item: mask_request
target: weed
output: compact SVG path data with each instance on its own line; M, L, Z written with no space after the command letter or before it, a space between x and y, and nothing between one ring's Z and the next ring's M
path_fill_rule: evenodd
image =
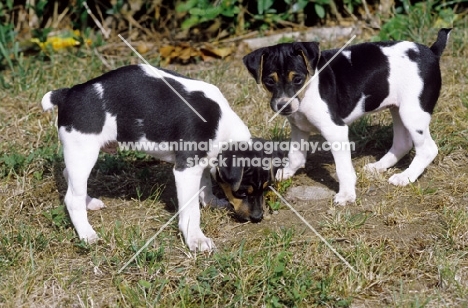
M433 41L436 34L436 29L444 27L452 27L457 24L458 16L453 8L447 6L445 2L434 0L419 2L413 4L408 0L403 0L402 6L398 8L394 16L383 24L381 30L374 40L410 40L423 43ZM462 1L455 1L452 3L458 3Z

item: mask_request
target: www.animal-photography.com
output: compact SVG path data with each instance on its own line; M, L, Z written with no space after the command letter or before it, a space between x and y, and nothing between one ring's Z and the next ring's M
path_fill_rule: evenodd
M34 1L8 1L0 5L0 307L463 307L468 305L468 172L467 5L462 1L281 1L143 1L125 0L115 2L38 0Z

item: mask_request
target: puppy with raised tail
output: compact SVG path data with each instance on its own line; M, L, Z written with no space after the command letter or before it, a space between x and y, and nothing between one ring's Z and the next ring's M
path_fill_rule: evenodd
M336 203L343 205L356 199L355 185L356 175L352 164L348 136L348 125L363 115L389 108L393 119L393 144L389 152L378 161L367 165L365 169L371 171L382 172L393 166L415 146L415 157L407 169L390 177L389 182L395 185L403 186L416 180L437 155L438 149L430 134L429 123L441 89L441 77L439 61L446 46L451 29L440 29L437 40L431 47L412 42L400 41L364 43L344 48L329 65L324 66L339 50L320 50L318 42L301 42L281 44L256 50L245 56L243 60L249 72L272 96L270 103L272 110L286 116L291 126L291 142L307 140L311 131L317 128L330 144L342 145L332 147L331 151L334 158L339 185L339 190L334 199ZM289 166L278 171L276 176L278 180L290 178L300 168L305 165L307 150L302 149L289 151ZM297 92L310 80L303 91Z
M98 236L87 219L87 209L96 210L105 206L101 201L87 195L87 180L96 161L101 147L112 141L150 143L153 149L146 152L162 160L173 163L179 209L186 207L180 212L178 225L190 250L210 250L214 248L214 242L205 236L200 227L200 216L199 201L203 204L227 205L227 201L216 198L212 192L209 162L216 161L220 150L218 144L233 142L245 142L251 139L249 130L239 117L235 114L218 88L202 81L194 80L166 70L158 69L148 65L130 65L109 72L88 82L46 93L42 100L43 109L48 110L58 105L58 134L63 146L65 165L64 174L68 184L65 201L71 220L80 238L88 242L96 241ZM224 176L223 185L224 190L233 191L253 186L263 188L265 179L256 179L261 183L255 184L243 173L236 176L227 176L231 173L222 166L218 168ZM245 220L258 221L262 219L263 209L253 209L244 204L242 209L234 207ZM191 145L180 149L157 146L174 142L180 144L186 142ZM213 144L210 148L205 147L208 143ZM202 186L206 187L197 195ZM257 203L250 207L259 207Z

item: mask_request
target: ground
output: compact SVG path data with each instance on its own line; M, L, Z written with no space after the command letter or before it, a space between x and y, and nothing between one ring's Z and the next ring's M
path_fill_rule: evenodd
M143 244L161 228L175 212L176 202L172 166L135 153L102 154L88 182L89 194L102 199L108 207L88 213L90 221L102 238L97 244L89 245L78 240L63 205L66 185L62 176L63 160L54 125L56 113L43 113L38 103L48 90L83 82L108 70L93 51L58 53L43 59L20 59L14 71L6 69L2 73L7 86L0 91L1 180L0 185L0 307L69 306L75 307L154 306L240 306L297 307L326 306L374 307L467 306L468 262L466 253L468 230L467 150L468 132L468 91L465 87L468 69L464 47L467 34L454 32L441 60L443 86L431 125L431 132L440 149L439 154L416 183L405 187L393 187L387 181L390 175L405 168L410 162L411 154L386 173L375 175L365 173L362 166L378 159L390 148L392 135L389 112L384 112L364 118L353 124L350 136L357 146L353 154L353 163L358 175L356 203L344 207L332 205L332 197L314 200L288 194L294 187L309 186L320 187L334 193L338 187L332 155L325 151L309 154L306 166L286 184L274 184L288 201L349 263L356 273L341 260L285 205L268 192L268 200L280 209L265 209L270 213L260 224L239 223L227 210L202 209L202 228L207 236L213 238L218 248L216 252L197 254L189 253L173 221L130 265L119 271ZM167 68L217 85L255 136L267 138L288 137L289 130L280 116L271 123L266 122L273 114L268 105L268 97L248 74L241 61L243 49L227 60L181 66L172 64ZM107 63L115 67L137 61L130 51L126 56L107 57ZM318 135L312 135L311 140L324 140Z

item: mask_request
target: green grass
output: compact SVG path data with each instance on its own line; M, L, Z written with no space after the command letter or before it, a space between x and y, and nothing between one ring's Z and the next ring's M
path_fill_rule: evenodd
M103 200L108 207L88 214L90 221L102 238L97 244L89 245L78 240L63 203L66 186L62 174L63 158L54 123L57 112L43 113L39 101L47 91L85 81L108 70L93 52L83 50L44 57L25 57L16 60L14 70L1 71L4 88L0 88L0 212L0 307L36 306L147 307L398 307L467 306L468 258L466 252L468 240L467 192L468 92L465 86L468 73L465 50L459 47L466 34L461 31L452 33L452 41L442 59L444 86L432 120L431 131L440 149L439 155L417 182L407 187L392 187L386 182L390 175L405 167L409 159L381 175L367 175L361 170L365 163L379 158L391 146L390 113L384 112L358 120L351 128L351 138L358 143L352 158L358 175L358 202L345 208L333 206L330 199L292 204L359 273L354 273L345 265L277 199L268 195L270 209L276 211L259 224L240 224L226 210L202 209L202 230L217 243L218 250L210 254L193 254L188 251L178 230L176 222L171 223L121 274L117 271L175 214L176 198L171 165L157 161L141 153L124 152L101 154L88 182L90 194ZM241 118L247 123L254 136L284 141L289 135L289 127L280 116L271 123L266 122L273 114L268 105L268 97L248 74L239 59L208 64L169 67L181 73L213 83L220 88ZM275 188L284 195L290 187L302 185L324 185L330 188L336 187L334 165L330 153L317 153L309 156L305 169L289 181L276 184ZM136 62L135 57L130 53L104 56L115 67Z

